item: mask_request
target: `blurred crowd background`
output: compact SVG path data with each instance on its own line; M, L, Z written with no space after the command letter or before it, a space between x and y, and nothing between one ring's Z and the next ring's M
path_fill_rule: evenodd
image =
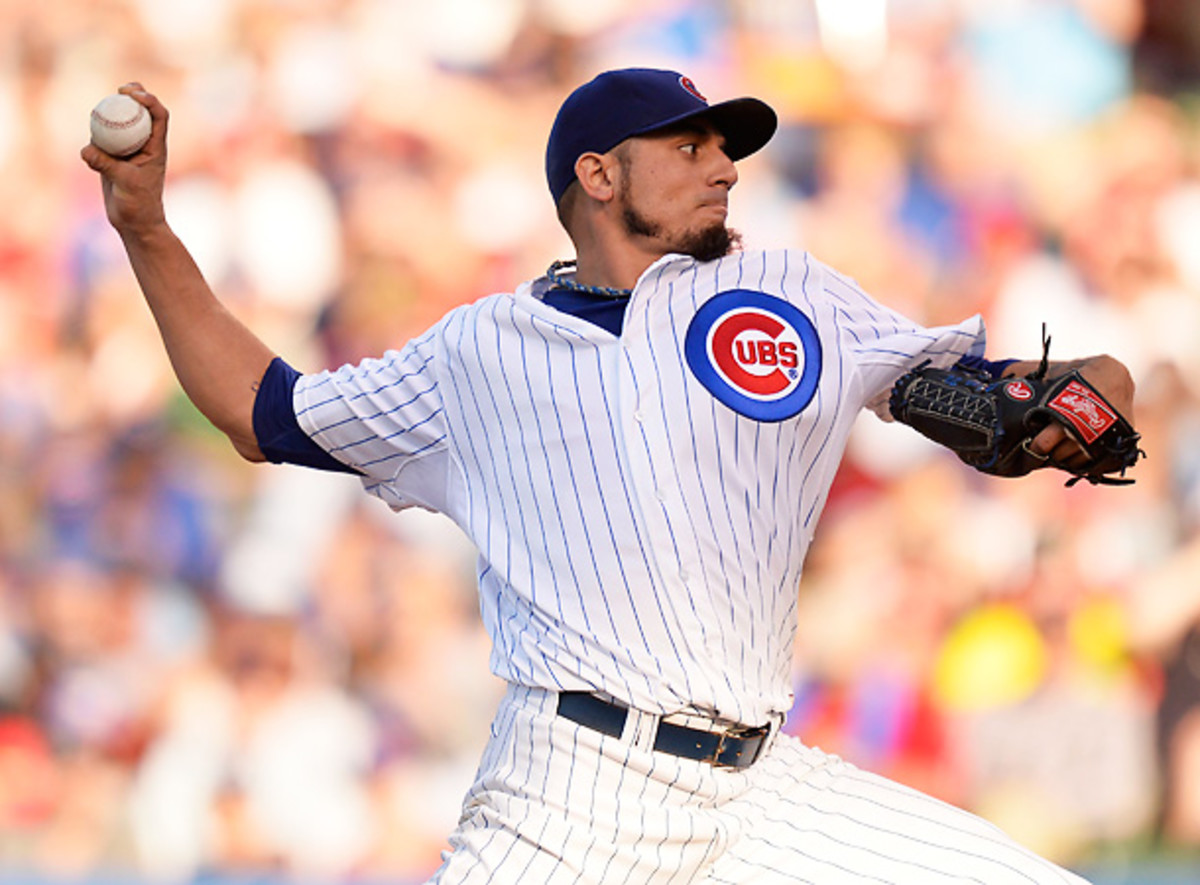
M1127 488L1073 486L1046 472L1017 482L981 478L910 432L868 416L857 426L801 586L795 706L786 728L825 749L981 813L1055 860L1108 882L1200 881L1200 4L1189 0L137 0L0 0L0 644L0 878L120 882L226 881L421 882L437 865L498 697L476 608L473 554L453 527L429 513L392 514L348 477L242 463L181 397L89 170L79 160L92 104L127 81L140 80L171 109L168 217L225 303L302 371L344 363L399 345L455 304L506 289L571 253L551 210L541 156L555 108L568 91L606 67L647 64L684 70L712 100L755 94L779 109L783 127L769 148L743 163L731 215L749 247L800 246L852 276L880 299L931 325L983 313L993 356L1037 357L1045 322L1056 358L1108 351L1127 360L1138 384L1137 420L1148 456Z

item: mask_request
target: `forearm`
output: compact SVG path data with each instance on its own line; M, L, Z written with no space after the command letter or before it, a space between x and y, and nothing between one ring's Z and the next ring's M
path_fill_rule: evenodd
M1089 362L1087 358L1067 361L1049 361L1047 373L1048 377L1057 377L1073 370L1080 370ZM1007 377L1022 376L1030 374L1037 370L1040 365L1040 360L1020 360L1011 363L1004 369L1003 376Z
M1073 371L1078 371L1084 376L1127 418L1132 418L1135 392L1135 385L1129 370L1122 362L1107 354L1063 361L1049 361L1047 375L1051 378L1059 377ZM1004 371L1004 376L1022 376L1034 372L1040 365L1040 361L1030 360L1011 363Z
M119 231L132 268L158 327L174 372L189 399L218 429L227 434L238 452L250 460L262 460L253 431L253 405L258 384L275 354L218 301L185 246L164 222L145 229Z

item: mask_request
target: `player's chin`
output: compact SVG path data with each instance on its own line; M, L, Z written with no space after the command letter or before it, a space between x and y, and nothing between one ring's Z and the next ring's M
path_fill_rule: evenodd
M689 232L673 250L691 256L700 261L711 261L723 257L740 248L742 239L740 233L726 226L723 221L699 228Z

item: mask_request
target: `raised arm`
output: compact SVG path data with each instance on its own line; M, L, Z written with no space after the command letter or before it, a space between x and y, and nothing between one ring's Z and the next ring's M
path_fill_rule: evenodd
M146 106L152 118L152 135L143 149L127 159L112 157L90 143L81 150L81 158L100 175L107 218L120 236L140 288L156 322L176 376L190 400L218 428L228 436L237 451L250 461L264 461L254 434L252 416L257 386L275 354L219 302L186 248L170 228L164 214L163 195L167 155L168 110L138 83L131 83L119 89Z

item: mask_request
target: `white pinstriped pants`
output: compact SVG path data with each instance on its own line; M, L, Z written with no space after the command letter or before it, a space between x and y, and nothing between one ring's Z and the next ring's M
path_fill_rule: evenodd
M989 885L1085 885L1084 880L1036 856L981 818L877 776L781 734L750 769L734 771L647 750L556 716L556 694L512 686L500 706L481 764L445 861L431 882L447 885L462 883L638 883L774 883L932 885L975 883Z

